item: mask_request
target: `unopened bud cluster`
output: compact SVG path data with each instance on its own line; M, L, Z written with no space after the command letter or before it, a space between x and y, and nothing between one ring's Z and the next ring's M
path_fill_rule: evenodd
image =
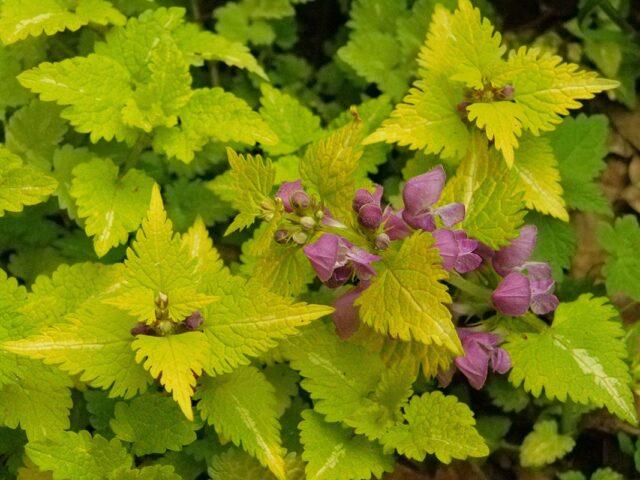
M317 197L310 195L302 188L300 179L294 182L284 182L276 194L276 202L282 205L285 211L284 221L278 230L274 234L274 240L278 243L283 244L292 243L300 245L304 245L313 235L318 228L325 216L324 210Z
M167 295L160 291L155 299L155 320L152 324L140 322L130 330L133 336L140 335L163 336L197 330L204 321L202 315L199 311L195 311L185 318L179 321L177 321L170 316L169 309L169 299Z
M490 84L486 84L483 89L467 89L464 93L463 100L457 104L456 108L458 112L463 119L466 119L468 115L467 107L475 103L484 103L498 101L510 101L514 99L515 91L515 87L512 85L506 85L502 87L496 87Z

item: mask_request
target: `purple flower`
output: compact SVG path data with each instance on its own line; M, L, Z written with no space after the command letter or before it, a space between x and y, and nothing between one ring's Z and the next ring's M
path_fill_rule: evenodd
M311 263L319 279L328 286L334 288L343 284L355 274L363 281L376 274L371 262L381 260L379 256L371 254L365 250L355 246L342 237L332 234L323 234L318 240L304 247L304 252Z
M361 281L357 286L351 289L341 296L336 299L333 303L335 310L332 316L333 323L340 338L346 340L352 336L359 328L359 317L358 312L359 308L354 305L354 302L369 285L367 281Z
M402 217L402 211L396 213L391 206L387 206L383 213L382 221L384 226L383 228L384 232L389 236L390 240L395 240L402 239L410 235L412 231L411 227L406 223Z
M450 227L458 223L464 219L465 211L464 205L457 203L450 204L434 209L433 205L438 201L444 187L446 176L442 166L438 166L426 173L415 177L406 182L402 193L404 203L403 218L411 227L431 232L436 229L435 216L439 216L445 226Z
M498 251L493 255L492 264L497 273L504 277L492 295L492 301L497 310L505 315L516 316L524 315L528 309L539 315L545 314L555 310L559 303L557 298L553 293L555 285L549 265L543 262L533 262L527 261L535 248L537 233L537 228L532 225L526 225L520 230L520 235L507 246Z
M300 179L293 182L283 182L275 195L282 200L285 211L289 213L293 212L295 208L307 209L310 203L310 199L308 195L302 187Z
M482 257L474 252L480 243L477 240L469 239L464 231L460 230L451 231L449 230L438 229L432 233L436 241L435 245L438 249L443 260L443 265L446 270L450 270L454 269L460 273L466 273L476 269L482 264Z
M462 328L458 328L457 332L460 338L465 355L461 357L457 357L454 361L457 367L467 378L471 386L476 389L481 389L486 381L490 363L493 373L505 374L511 367L511 360L507 351L497 346L502 342L502 338L497 334L482 332L476 332L470 329Z
M506 276L509 272L522 265L529 259L535 247L537 236L537 228L533 225L526 225L521 228L519 236L511 242L511 244L497 251L493 257L492 264L496 272L502 276Z
M520 316L525 314L529 308L536 314L541 315L554 311L560 302L553 293L555 283L551 276L551 270L548 264L540 262L530 262L523 265L520 271L513 271L504 278L492 294L492 301L496 309L503 314L511 316Z

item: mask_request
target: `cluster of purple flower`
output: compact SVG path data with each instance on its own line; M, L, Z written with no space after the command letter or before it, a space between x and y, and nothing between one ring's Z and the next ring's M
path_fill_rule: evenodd
M380 252L390 247L391 242L405 238L416 230L431 232L441 256L444 269L462 274L476 270L486 265L503 278L491 296L493 307L500 313L511 316L523 316L529 309L537 314L546 314L556 309L559 300L552 294L555 286L548 263L528 261L535 247L537 232L534 226L523 226L519 236L508 246L496 251L468 236L464 230L452 228L465 219L465 206L459 203L451 203L436 207L444 188L446 177L443 167L439 166L407 181L402 192L403 208L398 210L389 205L382 205L383 188L377 185L373 193L364 189L356 190L352 205L361 232L369 241L371 250ZM356 285L336 300L333 320L340 338L346 339L356 331L359 325L358 310L353 303L369 285L376 271L373 265L380 257L334 233L323 233L318 239L309 244L310 236L295 242L305 245L303 250L320 280L330 288L337 288L352 280ZM504 373L511 367L507 352L498 347L502 339L496 334L461 328L457 330L466 355L455 359L456 365L474 388L479 388L484 384L490 364L494 372ZM287 212L297 211L302 217L299 223L305 228L305 213L312 203L299 181L283 183L277 194ZM345 227L332 218L329 212L314 205L315 217L322 220L323 225Z

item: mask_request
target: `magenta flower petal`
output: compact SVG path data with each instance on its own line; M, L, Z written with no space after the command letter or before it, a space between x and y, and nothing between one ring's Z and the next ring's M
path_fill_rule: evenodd
M438 216L439 216L443 223L447 227L451 227L463 221L465 217L465 206L461 203L451 203L438 208L433 212Z
M496 334L484 332L476 332L470 329L462 328L458 328L457 332L460 338L465 355L455 359L455 363L458 368L467 378L472 387L476 389L481 389L486 380L490 363L493 371L499 373L506 373L511 367L511 361L507 352L497 346L502 342L502 338Z
M336 235L330 234L324 234L316 241L304 247L303 251L311 263L319 279L323 282L328 281L336 268L340 247L340 242L341 238Z
M330 288L335 288L339 287L343 285L353 276L354 270L352 265L348 264L346 265L337 267L329 279L324 283Z
M534 313L538 315L543 315L555 311L559 304L559 300L554 294L548 293L536 295L532 295L531 305L531 309Z
M491 354L491 361L492 369L495 373L504 374L512 368L511 359L507 351L502 348L495 348Z
M450 270L454 268L458 257L458 245L454 233L448 230L438 229L433 232L432 234L435 239L435 246L437 247L442 258L443 266L446 270Z
M537 228L533 225L526 225L520 229L520 235L515 239L508 246L501 249L493 256L492 263L496 272L502 276L506 276L513 269L522 265L528 260L532 253L536 243L537 235Z
M465 352L464 357L457 357L454 361L459 370L465 375L472 387L478 390L482 388L487 378L490 355L481 345L476 342L468 342L468 345L463 345Z
M494 307L500 312L506 315L513 316L520 316L525 314L528 310L531 299L530 282L526 276L518 272L511 272L501 282L491 296Z
M436 228L435 220L431 212L427 212L418 214L410 213L408 210L404 209L402 213L402 217L405 222L410 226L415 229L421 230L429 232L433 232Z
M384 232L389 236L390 240L396 240L404 238L408 236L412 233L411 227L402 219L402 211L396 213L391 206L387 206L384 211L383 214Z
M299 191L303 191L302 187L301 180L297 180L293 182L286 182L282 183L277 192L275 196L282 200L285 211L289 212L289 213L293 211L293 208L291 204L291 195L295 192Z
M335 310L332 316L333 323L340 338L346 340L354 334L359 329L359 319L358 312L359 308L354 305L355 301L368 285L362 283L338 298L332 303Z
M412 216L427 212L438 200L444 187L446 176L443 167L440 165L424 174L414 177L406 182L403 191L403 197L405 209Z
M358 212L358 222L364 227L368 229L373 230L377 229L381 223L383 214L381 208L379 204L371 203L367 203L360 208Z
M202 316L200 311L194 311L192 314L185 318L184 323L187 329L191 331L195 330L202 324L204 320Z
M354 246L349 249L347 254L347 258L352 264L360 278L366 280L377 273L371 264L376 261L381 260L381 257L370 253L363 249Z
M467 238L465 232L461 230L453 231L439 229L433 232L433 235L436 240L435 246L439 249L443 262L443 266L446 270L450 270L454 269L460 273L466 273L479 267L482 262L482 258L473 252L480 242Z

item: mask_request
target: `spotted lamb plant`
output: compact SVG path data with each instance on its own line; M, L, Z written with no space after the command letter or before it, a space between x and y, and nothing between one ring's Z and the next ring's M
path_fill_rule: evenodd
M601 171L591 166L578 187L559 162L578 136L606 141L607 127L597 116L561 119L587 100L618 85L533 47L508 51L499 33L470 1L353 0L349 39L335 56L355 70L336 79L360 74L387 93L350 108L337 99L326 101L322 84L346 66L333 61L311 81L301 71L308 67L288 49L297 0L226 2L205 19L196 2L191 23L184 8L108 0L0 0L0 102L4 143L0 148L0 259L20 280L0 271L0 460L0 478L167 480L210 477L219 480L357 480L382 477L399 463L479 461L501 447L518 454L522 467L541 467L571 452L580 415L594 412L631 433L638 421L626 355L627 334L607 298L562 284L563 266L549 246L548 224L567 229L570 211L591 204L598 213L608 213L593 181ZM609 253L603 271L609 294L625 291L640 300L636 285L626 285L640 245L637 220L629 216L599 230ZM520 446L507 443L507 414L536 412ZM387 61L377 44L400 48L395 69L379 69ZM477 409L477 399L501 409L500 417ZM266 73L246 44L259 49L269 67ZM298 92L323 115L322 119L289 93ZM224 222L226 238L209 237ZM13 235L24 249L2 243ZM29 243L39 234L49 243Z

